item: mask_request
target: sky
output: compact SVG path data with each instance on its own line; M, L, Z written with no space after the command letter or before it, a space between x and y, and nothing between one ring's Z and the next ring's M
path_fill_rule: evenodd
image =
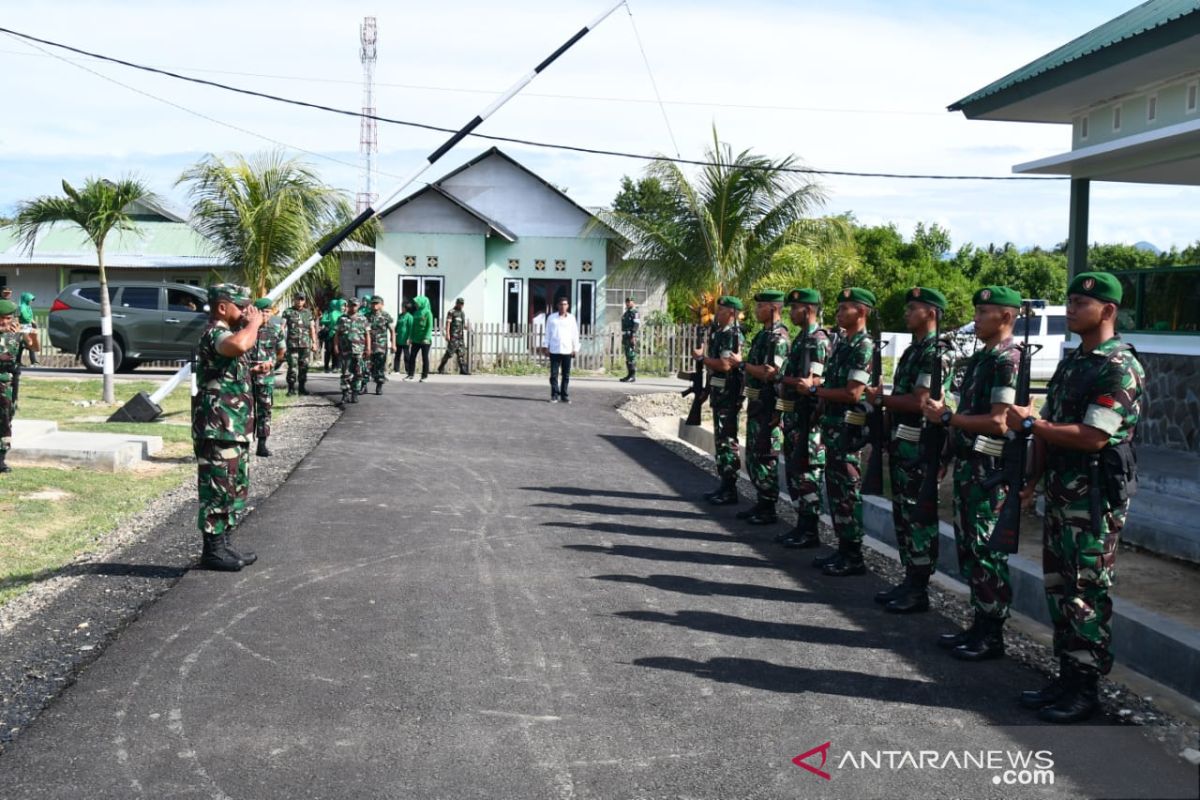
M967 120L945 106L1134 6L1134 0L920 0L817 2L806 0L629 0L484 124L481 133L636 153L700 158L716 131L722 142L777 159L793 155L815 169L1010 176L1012 165L1070 150L1069 126ZM104 54L269 93L355 110L363 105L358 26L366 14L377 17L376 107L381 115L457 129L605 8L612 0L449 0L393 3L232 0L0 0L0 26ZM188 206L178 175L207 153L255 152L279 147L310 162L327 182L352 194L362 188L358 119L255 99L108 64L0 35L0 216L22 199L60 191L60 181L135 174L182 210ZM893 223L907 235L919 221L947 227L954 241L1051 247L1067 238L1068 182L933 181L821 176L828 213L852 212L864 224ZM1200 192L1195 188L1093 183L1090 238L1094 241L1186 246L1198 239L1194 212ZM645 161L501 144L502 149L586 206L610 205L623 175L641 176ZM445 134L379 123L376 190L387 196L447 138ZM423 176L432 181L494 143L468 138Z

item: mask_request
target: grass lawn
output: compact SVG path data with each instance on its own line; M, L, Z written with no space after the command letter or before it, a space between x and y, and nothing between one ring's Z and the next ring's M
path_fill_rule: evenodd
M78 406L76 402L101 398L102 381L29 378L27 372L21 383L18 419L57 420L60 430L91 431L162 436L165 448L143 469L133 472L104 473L80 468L18 467L0 478L0 581L0 605L99 544L122 522L144 510L150 501L181 483L193 480L194 466L185 460L191 456L189 385L184 384L162 402L164 414L153 423L107 424L102 420L139 391L151 392L159 385L151 381L117 382L115 386L117 406ZM277 391L275 414L283 414L295 398Z

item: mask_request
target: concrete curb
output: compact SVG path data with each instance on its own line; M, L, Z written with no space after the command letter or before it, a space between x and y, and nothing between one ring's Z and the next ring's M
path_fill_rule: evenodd
M1113 597L1113 651L1117 662L1195 700L1200 700L1200 630L1120 598ZM1013 610L1036 622L1049 634L1050 622L1046 606L1040 561L1017 553L1008 559L1013 586ZM864 529L874 549L898 560L890 501L876 496L865 496L863 508ZM953 526L942 521L939 525L939 577L965 585L958 573ZM681 418L678 429L678 438L711 456L713 449L713 433L704 427L686 426Z

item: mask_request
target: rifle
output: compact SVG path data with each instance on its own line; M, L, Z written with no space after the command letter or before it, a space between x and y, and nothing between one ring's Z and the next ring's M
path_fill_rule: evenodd
M682 392L682 396L692 395L692 403L685 424L691 426L701 426L702 412L703 406L709 395L709 389L706 385L706 370L702 361L694 363L694 372L678 372L677 377L691 382L691 386ZM696 329L697 345L703 349L707 349L707 333L709 326L698 325Z
M1018 552L1021 514L1021 501L1020 494L1025 485L1027 455L1030 435L1028 431L1009 430L1006 434L1006 441L1003 448L1001 468L980 484L987 492L1003 482L1007 489L1007 494L996 523L987 543L989 549L1010 554ZM1022 407L1028 406L1030 401L1030 375L1032 355L1041 349L1041 345L1029 343L1029 331L1032 309L1030 301L1023 301L1021 316L1025 318L1024 341L1018 346L1020 357L1015 405Z
M795 400L799 431L800 450L801 450L799 467L801 471L809 469L809 442L813 412L811 392L801 392ZM809 314L806 312L802 320L804 334L802 343L801 356L797 377L810 379L812 371L812 362L810 350L811 339Z
M863 494L883 494L883 447L887 440L887 421L884 417L883 408L872 408L869 404L864 407L866 411L866 433L863 444L871 443L871 455L866 462L866 472L863 476ZM875 348L871 355L871 385L877 385L883 378L883 344L880 340L880 319L874 314L874 325L871 325L871 337L875 342Z
M932 423L925 419L922 426L920 446L921 451L920 460L925 465L912 521L921 526L935 525L938 519L939 499L938 473L941 467L941 459L946 439L946 427L939 423ZM934 360L931 375L930 398L936 401L942 400L944 381L940 324L942 311L934 307L935 319Z

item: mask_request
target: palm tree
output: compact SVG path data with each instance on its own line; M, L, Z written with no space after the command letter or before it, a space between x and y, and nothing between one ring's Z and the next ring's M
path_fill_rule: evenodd
M80 228L96 249L100 288L101 326L104 344L103 385L103 403L114 403L112 319L104 257L105 240L112 231L135 231L137 227L127 209L137 201L157 201L156 196L140 181L130 176L115 182L93 178L86 179L82 190L77 190L64 179L62 185L65 196L44 196L18 204L14 220L10 223L24 243L27 252L32 253L39 234L45 226L65 222Z
M240 274L240 280L261 296L288 274L293 266L316 250L322 237L338 230L354 216L351 204L341 192L324 184L309 165L276 151L257 154L249 160L239 154L225 157L210 154L182 174L176 185L187 184L193 203L191 223ZM311 297L337 281L337 254L330 254L295 285ZM373 245L377 226L369 223L358 230L351 240Z
M670 287L683 289L698 298L697 309L721 294L747 294L756 283L771 273L773 256L788 245L803 245L823 254L850 241L849 227L827 219L812 219L812 213L826 201L822 187L814 181L802 179L790 170L799 164L793 156L777 161L745 151L735 154L729 145L720 141L714 127L712 147L705 152L706 162L693 182L677 163L665 160L655 161L646 169L676 201L674 213L643 216L618 211L608 212L603 219L630 243L618 270L638 279L661 282Z

